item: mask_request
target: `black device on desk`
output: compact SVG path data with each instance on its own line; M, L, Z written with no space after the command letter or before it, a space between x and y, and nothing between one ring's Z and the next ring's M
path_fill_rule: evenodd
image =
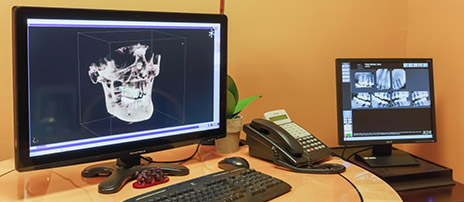
M17 171L27 171L117 158L117 162L90 166L81 173L85 177L109 176L99 186L100 193L116 193L129 180L134 178L137 171L158 166L168 175L185 175L189 173L188 168L182 165L147 163L141 161L141 154L179 147L225 136L226 130L225 111L226 107L227 19L226 15L82 9L17 7L13 9L14 67L14 94L15 162Z
M394 59L336 59L336 82L337 89L338 141L340 145L373 145L372 149L358 153L355 157L372 167L383 167L417 165L420 163L408 154L399 150L392 150L392 143L431 143L436 142L436 135L432 62L431 58L417 59L404 58Z
M241 157L228 157L222 160L218 163L218 167L222 169L227 170L238 168L248 168L250 167L248 161L245 159Z
M295 123L291 121L285 110L275 110L265 114L265 119L255 119L249 124L245 124L243 128L247 135L246 140L249 147L249 155L273 162L277 164L297 172L334 174L343 172L346 168L342 165L336 164L317 164L325 159L329 158L332 152L331 149L310 133Z
M267 201L290 191L292 187L287 183L281 180L260 172L253 169L239 168L230 170L222 171L197 178L145 193L127 200L124 202L150 202L173 201L230 201L245 202L249 201L258 202Z

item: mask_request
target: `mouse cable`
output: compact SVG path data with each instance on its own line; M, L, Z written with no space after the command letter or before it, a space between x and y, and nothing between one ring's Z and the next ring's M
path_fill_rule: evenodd
M279 159L279 154L277 149L273 146L272 149L274 156L273 162L278 165L289 169L295 172L303 173L320 174L338 174L345 171L347 169L343 165L331 163L322 164L314 165L311 162L310 158L308 156L307 163L308 167L304 168L297 167Z
M16 169L12 169L0 175L0 177L2 177L14 171Z
M350 181L350 180L340 173L337 174L339 175L347 181L356 191L359 197L361 202L364 202L363 197L361 193L358 188L354 185L355 184Z
M184 159L172 161L155 161L151 159L153 158L149 157L140 156L140 158L145 160L146 161L150 163L179 163L187 161L193 158L198 152L200 146L202 142L201 140L197 145L197 146L194 153L190 156Z

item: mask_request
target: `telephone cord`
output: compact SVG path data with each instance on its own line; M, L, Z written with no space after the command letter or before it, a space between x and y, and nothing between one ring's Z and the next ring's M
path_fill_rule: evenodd
M272 148L274 155L274 163L283 167L285 167L293 171L302 173L323 174L337 174L339 175L347 181L356 191L359 197L361 202L364 202L362 194L360 192L356 186L347 178L344 175L340 174L346 170L346 169L347 168L342 165L338 164L326 163L328 164L311 165L310 159L308 157L308 168L299 168L281 160L278 158L279 156L277 149L273 146Z
M274 158L273 162L278 165L285 167L295 172L305 173L320 174L338 174L345 171L346 169L343 165L330 163L325 164L313 165L311 163L310 159L308 159L308 167L306 168L300 168L292 165L279 159L279 154L276 148L272 147L273 152L274 154Z

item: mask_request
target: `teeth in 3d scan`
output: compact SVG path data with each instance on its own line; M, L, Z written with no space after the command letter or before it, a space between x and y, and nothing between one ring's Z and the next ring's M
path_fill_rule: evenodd
M409 99L409 92L407 91L396 91L392 92L392 105L396 107L401 106L410 106L411 104Z
M430 106L430 102L429 93L428 91L413 91L411 94L412 105L415 106Z
M374 108L389 107L390 105L391 100L391 96L389 92L374 92L372 96L372 107Z
M88 73L91 80L94 84L101 83L105 96L106 109L108 113L122 120L130 123L143 121L151 118L154 110L152 99L152 90L155 77L159 76L161 55L156 55L152 54L148 62L146 58L146 53L149 46L138 43L133 45L121 47L115 50L111 57L104 57L99 64L90 64Z
M391 85L390 72L390 70L386 69L377 69L376 73L376 77L377 85L376 84L377 89L381 90L390 89Z
M392 88L396 90L400 89L405 87L406 83L406 73L404 69L393 69L391 73L392 75Z
M352 108L369 108L371 105L371 96L369 93L365 92L359 92L361 93L354 94L352 100Z
M354 74L355 80L355 87L358 88L372 88L374 85L374 75L370 72L357 72Z

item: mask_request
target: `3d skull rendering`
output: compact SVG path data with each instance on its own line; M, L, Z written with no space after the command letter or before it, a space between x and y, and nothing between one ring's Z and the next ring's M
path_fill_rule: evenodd
M120 47L114 51L111 58L106 57L98 64L90 64L88 74L91 80L94 84L101 83L105 96L106 108L108 113L122 120L130 123L143 121L151 118L154 110L152 99L152 89L154 82L154 78L157 77L160 71L160 65L161 55L152 55L148 62L145 54L149 46L138 43L134 45Z

